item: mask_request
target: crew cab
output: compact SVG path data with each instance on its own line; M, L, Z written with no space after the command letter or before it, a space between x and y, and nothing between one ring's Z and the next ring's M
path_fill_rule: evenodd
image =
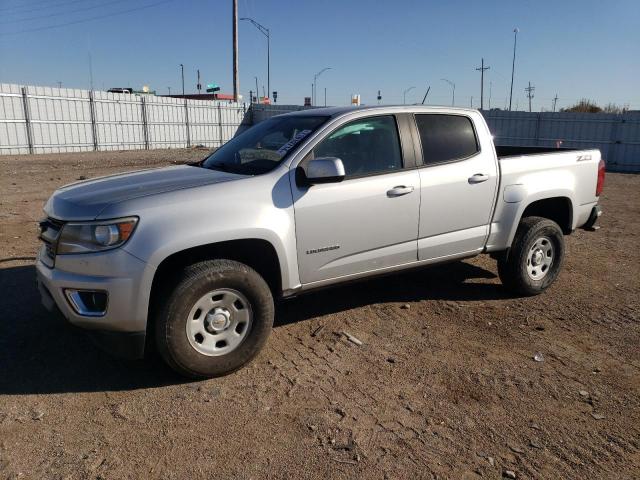
M601 211L598 202L604 183L604 163L598 150L563 150L526 147L495 147L488 126L476 110L414 106L312 109L273 117L246 130L198 163L135 172L94 179L62 187L45 204L46 219L41 222L42 247L37 260L37 276L44 305L59 309L72 324L88 329L110 352L129 357L141 357L153 344L170 366L188 377L210 377L232 372L251 360L265 344L274 320L274 301L333 284L390 272L472 257L484 253L496 258L502 284L516 295L536 295L548 288L558 276L565 255L564 238L578 228L593 229Z

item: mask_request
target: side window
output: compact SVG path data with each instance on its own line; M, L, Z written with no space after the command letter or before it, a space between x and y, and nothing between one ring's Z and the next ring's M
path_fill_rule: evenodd
M468 157L478 152L479 147L471 119L465 116L457 115L429 114L417 114L415 117L422 145L424 164L428 165L447 162Z
M313 149L311 158L330 157L336 157L341 159L344 165L346 177L360 176L397 170L403 167L398 131L394 116L378 116L359 119L346 124L333 132Z

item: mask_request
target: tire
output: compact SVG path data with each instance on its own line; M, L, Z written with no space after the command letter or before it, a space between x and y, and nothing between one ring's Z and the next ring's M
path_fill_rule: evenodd
M519 295L529 296L538 295L548 288L556 279L561 269L564 258L564 235L558 224L551 220L540 217L526 217L520 222L508 255L498 261L498 268L499 276L504 286L511 291Z
M207 378L225 375L240 368L252 360L264 345L272 329L274 314L274 304L271 292L266 282L256 271L244 264L229 260L211 260L197 263L187 267L176 278L173 289L159 311L156 320L155 338L158 351L167 364L181 375L192 378Z

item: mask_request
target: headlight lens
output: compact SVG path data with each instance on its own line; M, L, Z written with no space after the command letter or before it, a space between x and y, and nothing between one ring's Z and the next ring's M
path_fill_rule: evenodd
M57 246L57 253L60 254L97 252L119 247L127 241L132 235L138 220L136 217L129 217L115 220L80 223L71 222L64 225Z

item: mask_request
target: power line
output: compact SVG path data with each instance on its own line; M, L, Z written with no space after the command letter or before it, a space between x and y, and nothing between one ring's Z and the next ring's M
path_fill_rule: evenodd
M55 24L36 28L26 29L9 32L0 32L0 36L6 36L41 31L79 24L116 16L146 9L171 2L174 0L163 0L161 1L149 4L138 7L107 14L91 17L70 22Z
M49 1L35 2L30 4L26 4L10 7L1 8L0 12L8 12L4 15L18 15L46 9L56 8L68 5L79 3L86 2L86 0L66 0L66 1L55 3ZM32 7L35 5L41 5L34 8ZM27 7L27 9L23 8Z
M129 0L115 0L110 2L102 3L84 8L78 8L71 11L65 11L31 17L26 18L0 22L0 25L17 23L30 21L39 19L48 18L64 15L71 15L76 13L90 10L128 1Z

